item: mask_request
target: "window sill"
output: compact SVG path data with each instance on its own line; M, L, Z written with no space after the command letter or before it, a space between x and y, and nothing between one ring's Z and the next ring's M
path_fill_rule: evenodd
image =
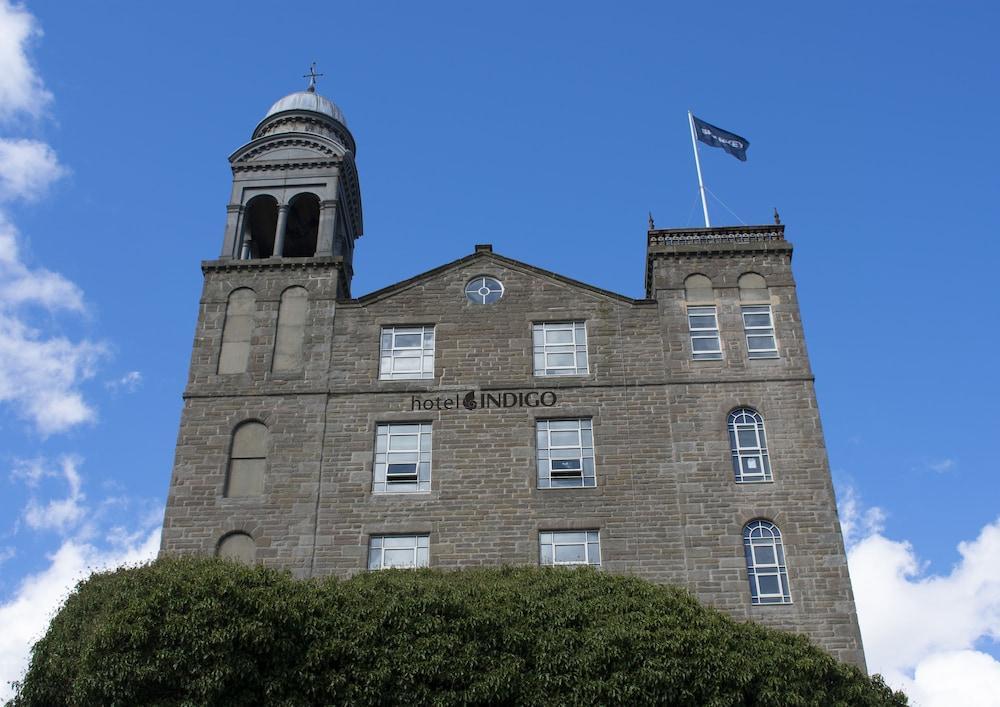
M380 492L370 491L369 494L373 499L388 499L398 497L418 497L429 498L438 496L438 492L433 489L429 491L388 492Z
M546 487L536 486L534 490L541 491L568 491L591 490L598 490L599 487L595 484L594 486L585 486L563 487Z

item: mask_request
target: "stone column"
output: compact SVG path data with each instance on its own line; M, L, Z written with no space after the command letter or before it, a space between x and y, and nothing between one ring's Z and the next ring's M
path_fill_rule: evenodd
M227 215L224 236L224 241L220 258L224 259L239 258L239 254L238 250L241 246L242 238L236 237L239 232L241 236L244 228L243 220L243 207L239 204L227 204Z
M272 257L282 257L286 232L289 205L283 204L278 206L278 213L277 224L274 242L274 248L272 253Z
M337 200L322 200L320 203L320 210L316 256L329 256L333 255L336 218Z

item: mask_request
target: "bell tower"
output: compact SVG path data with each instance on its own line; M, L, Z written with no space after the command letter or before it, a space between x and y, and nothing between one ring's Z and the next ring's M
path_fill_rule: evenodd
M220 260L242 260L337 257L341 259L343 271L338 296L350 296L355 241L363 232L360 186L355 161L356 145L340 107L316 92L316 73L312 69L308 89L288 95L275 102L253 132L251 141L236 150L229 158L234 176Z
M339 304L351 296L354 243L362 233L362 211L353 137L338 106L316 92L314 70L307 89L278 99L255 128L251 140L229 156L233 179L221 254L201 264L204 280L162 537L163 551L232 557L284 566L303 577L311 571L324 448L325 411L328 405L334 322Z

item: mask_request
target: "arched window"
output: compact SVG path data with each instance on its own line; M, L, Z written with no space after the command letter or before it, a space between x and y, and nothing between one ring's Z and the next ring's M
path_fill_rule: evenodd
M244 423L237 427L233 435L224 496L229 497L261 496L263 490L269 440L269 434L265 425L259 422L254 421Z
M781 534L777 526L768 520L753 520L745 526L743 535L748 577L752 604L782 604L791 603L791 598Z
M686 278L684 282L685 292L685 297L688 302L714 302L713 286L711 280L706 276L702 274L693 274Z
M273 371L299 370L303 364L303 348L305 333L305 324L308 302L308 294L306 288L295 286L287 289L282 293L279 308L272 366Z
M763 419L757 411L744 407L731 412L728 419L728 427L731 446L731 455L735 479L738 483L751 482L772 481L772 474L770 465Z
M218 557L232 560L248 564L254 564L256 553L256 546L252 537L246 533L242 532L234 532L223 537L219 542L216 553Z
M242 373L246 371L249 357L254 316L256 307L256 299L255 292L248 288L240 288L231 292L227 303L218 368L218 374Z
M245 214L245 223L243 231L243 244L240 255L241 259L260 258L267 258L272 256L278 217L278 205L276 199L269 195L259 195L250 200L246 205Z
M302 193L293 197L289 203L286 231L283 252L283 257L311 257L315 255L317 247L320 207L319 198L313 193Z

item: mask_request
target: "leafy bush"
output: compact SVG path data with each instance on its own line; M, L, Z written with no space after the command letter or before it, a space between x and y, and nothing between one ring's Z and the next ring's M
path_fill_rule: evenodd
M368 572L347 580L296 580L286 573L211 559L165 558L146 566L95 575L79 585L34 648L30 667L11 705L266 704L441 704L906 705L906 697L814 647L805 637L736 622L700 604L686 591L587 569L498 568L453 572L426 570Z

